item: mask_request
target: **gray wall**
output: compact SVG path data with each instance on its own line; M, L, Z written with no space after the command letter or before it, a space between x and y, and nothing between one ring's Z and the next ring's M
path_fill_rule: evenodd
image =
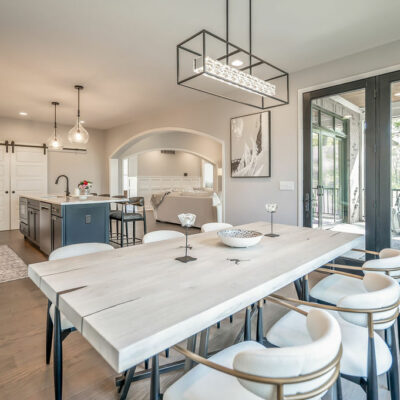
M108 189L106 176L107 172L105 156L105 135L104 131L87 128L90 135L90 139L87 145L87 153L83 154L76 152L54 152L50 151L48 155L48 189L49 193L61 193L64 189L64 182L60 185L55 185L55 180L58 175L65 174L70 178L70 188L76 187L79 181L83 179L88 179L94 182L93 190L96 192L103 192ZM29 144L42 145L49 138L53 131L53 123L45 123L16 119L0 117L0 141L9 140L13 140L19 144ZM67 142L67 132L72 126L70 126L59 126L58 132L63 139L63 142L66 147L74 147Z
M173 154L165 154L158 150L154 151L146 152L138 155L138 176L183 176L185 172L190 176L201 176L201 159L194 155L187 153L178 151Z
M301 163L298 153L301 142L298 110L301 105L298 101L299 90L325 84L335 82L375 70L400 64L400 41L320 65L316 67L291 74L290 95L290 104L272 110L272 178L230 178L230 168L228 161L225 165L226 201L226 221L234 223L266 219L264 208L265 202L276 201L279 205L277 220L283 223L296 224L301 216L298 206L298 194L299 189L298 184L298 167ZM191 105L184 109L167 108L151 115L145 115L140 119L129 124L109 130L106 139L107 153L109 157L128 139L147 130L164 127L178 127L198 130L225 141L225 159L229 161L230 157L229 153L230 117L251 113L256 110L206 95L193 92L193 98L200 101L195 105ZM295 191L279 191L279 181L294 181Z

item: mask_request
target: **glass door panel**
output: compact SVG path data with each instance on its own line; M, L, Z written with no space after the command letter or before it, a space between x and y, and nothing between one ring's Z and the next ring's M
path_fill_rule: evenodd
M391 161L391 239L391 247L400 249L400 81L391 83L391 119L390 123Z
M311 102L312 146L311 158L312 184L312 227L339 231L356 233L362 235L357 247L365 248L365 219L363 210L364 204L364 157L365 147L364 132L365 110L365 89L361 89L318 98L314 98ZM362 253L351 252L346 255L350 257L363 258ZM399 218L399 238L400 236L400 216Z

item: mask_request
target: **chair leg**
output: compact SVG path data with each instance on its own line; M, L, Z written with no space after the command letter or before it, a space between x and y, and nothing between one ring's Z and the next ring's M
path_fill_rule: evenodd
M217 322L217 329L220 329L221 325L221 323L219 322Z
M208 352L209 332L209 327L201 332L200 339L199 351L199 355L205 358L209 357L208 356Z
M121 239L120 243L121 249L124 245L124 221L122 218L121 223Z
M251 307L247 307L246 309L245 320L244 337L244 341L248 341L251 340Z
M305 275L302 279L302 292L303 300L307 301L311 301L309 299L309 290L308 279L308 275Z
M233 323L233 315L230 315L229 320L230 318L230 323Z
M63 365L62 347L61 328L60 313L57 306L55 307L54 324L54 347L53 354L54 358L53 362L54 374L54 380L55 400L62 400L62 385Z
M120 400L125 400L129 391L135 371L136 367L132 367L129 371L126 377L125 378L125 382L123 386L122 392L120 398Z
M128 245L129 247L129 232L128 227L128 223L126 220L125 224L126 238L127 247Z
M132 221L133 225L133 243L135 246L136 242L136 222L134 221Z
M112 231L112 220L110 217L109 224L109 236L112 240L112 234L113 236Z
M46 333L46 364L50 364L51 350L52 345L53 327L53 323L49 313L51 305L52 304L50 300L48 300L47 314Z
M144 363L145 363L145 369L147 370L149 367L149 359L146 359Z
M148 233L147 232L147 228L146 215L145 207L143 207L143 220L144 230L144 234Z
M298 299L301 300L302 300L302 289L301 285L300 280L296 280L295 282L294 280L294 283Z
M377 376L376 361L375 346L373 332L371 336L373 337L369 336L368 341L368 367L367 371L368 375L367 380L367 400L378 400L378 389Z
M259 301L257 308L257 313L258 311L257 318L257 342L260 342L258 343L263 344L264 340L263 327L263 301Z
M336 400L343 400L342 387L341 383L341 379L340 374L337 380L335 386L336 384Z
M116 240L118 240L119 236L119 220L116 220Z
M400 315L397 319L397 327L398 343L400 349Z
M399 385L399 377L397 345L394 326L393 324L387 331L388 344L390 348L392 356L392 364L391 368L389 372L389 389L391 393L391 400L397 400L400 398Z
M168 358L169 356L169 348L165 350L165 357Z

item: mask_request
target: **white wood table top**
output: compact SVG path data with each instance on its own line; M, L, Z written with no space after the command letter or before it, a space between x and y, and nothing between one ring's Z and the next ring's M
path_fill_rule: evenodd
M58 303L59 309L117 372L121 372L212 325L312 271L351 249L360 235L283 225L275 225L275 232L282 235L276 238L264 237L258 246L243 249L226 247L219 241L216 231L189 236L189 242L194 248L188 252L198 260L186 264L176 261L175 257L183 255L184 238L175 239L66 259L29 265L29 276L52 302ZM241 227L266 233L270 230L266 222L256 222ZM238 265L228 259L243 260Z

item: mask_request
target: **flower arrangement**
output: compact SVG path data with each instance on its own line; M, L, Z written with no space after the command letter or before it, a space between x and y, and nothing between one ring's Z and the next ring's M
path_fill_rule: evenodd
M78 185L78 187L81 193L83 193L88 194L90 191L93 185L91 181L87 180L82 180Z

